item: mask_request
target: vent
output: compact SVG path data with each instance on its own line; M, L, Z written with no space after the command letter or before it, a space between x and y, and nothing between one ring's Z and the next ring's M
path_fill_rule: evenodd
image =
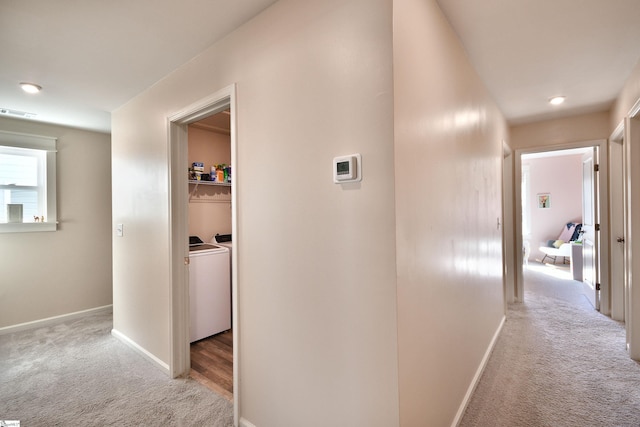
M18 117L27 118L33 118L38 115L37 114L15 110L4 108L0 108L0 114L10 115Z

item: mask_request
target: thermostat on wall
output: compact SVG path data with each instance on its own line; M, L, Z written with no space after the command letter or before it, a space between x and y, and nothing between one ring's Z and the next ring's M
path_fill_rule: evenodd
M334 183L344 183L361 181L362 177L361 160L361 154L353 154L351 155L336 157L333 160L333 171Z

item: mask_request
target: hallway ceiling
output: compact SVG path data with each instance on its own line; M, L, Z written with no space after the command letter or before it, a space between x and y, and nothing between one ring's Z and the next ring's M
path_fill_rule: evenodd
M102 1L98 0L3 0L0 4L0 48L2 63L0 70L0 116L3 109L34 114L33 120L106 132L110 132L110 112L123 104L271 5L276 0L183 0L179 2L171 0ZM475 67L499 106L512 124L556 116L608 109L640 57L640 0L438 0L464 45ZM36 95L26 95L17 84L25 81L40 84L44 90ZM551 109L546 99L557 94L567 95L567 103Z
M623 85L640 58L640 0L437 0L462 42L474 66L508 121L514 124L582 113L607 110L621 91ZM556 95L567 96L565 104L553 107L548 104L548 99Z
M1 0L0 8L0 117L3 109L36 114L33 120L105 132L110 132L111 123L110 112L140 93L275 2L277 0L137 0L133 1L121 0ZM35 83L44 88L38 95L26 95L17 84L24 81ZM11 114L6 117L22 118Z

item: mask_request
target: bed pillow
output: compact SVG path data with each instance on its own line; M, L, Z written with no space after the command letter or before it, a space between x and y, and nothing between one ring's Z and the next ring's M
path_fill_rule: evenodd
M559 239L557 240L553 243L553 245L555 248L559 248L563 243L564 245L564 241Z

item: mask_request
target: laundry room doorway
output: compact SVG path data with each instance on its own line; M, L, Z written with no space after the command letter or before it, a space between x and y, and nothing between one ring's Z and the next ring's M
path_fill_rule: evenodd
M237 236L237 192L238 172L236 166L237 162L235 85L231 85L173 114L168 117L170 172L169 192L171 211L170 209L171 294L171 342L170 373L172 377L185 377L190 374L191 362L189 292L189 253L190 230L189 219L189 200L195 187L206 188L207 184L192 182L197 180L192 166L189 161L189 126L198 123L201 129L209 119L220 114L228 116L229 124L230 152L230 166L232 173L232 182L221 186L230 189L230 197L222 191L205 189L200 196L217 199L223 203L230 203L231 217L231 236ZM238 397L238 338L239 334L237 290L238 265L237 258L237 245L231 252L231 306L233 331L231 339L226 341L232 346L232 384L234 408L234 418L237 419ZM206 231L202 237L203 243L211 243L212 236Z
M233 397L233 346L230 267L230 255L232 248L232 207L231 192L232 180L230 134L230 110L225 109L188 125L188 162L189 168L188 225L190 246L189 250L190 334L190 358L191 362L190 377L231 401Z

